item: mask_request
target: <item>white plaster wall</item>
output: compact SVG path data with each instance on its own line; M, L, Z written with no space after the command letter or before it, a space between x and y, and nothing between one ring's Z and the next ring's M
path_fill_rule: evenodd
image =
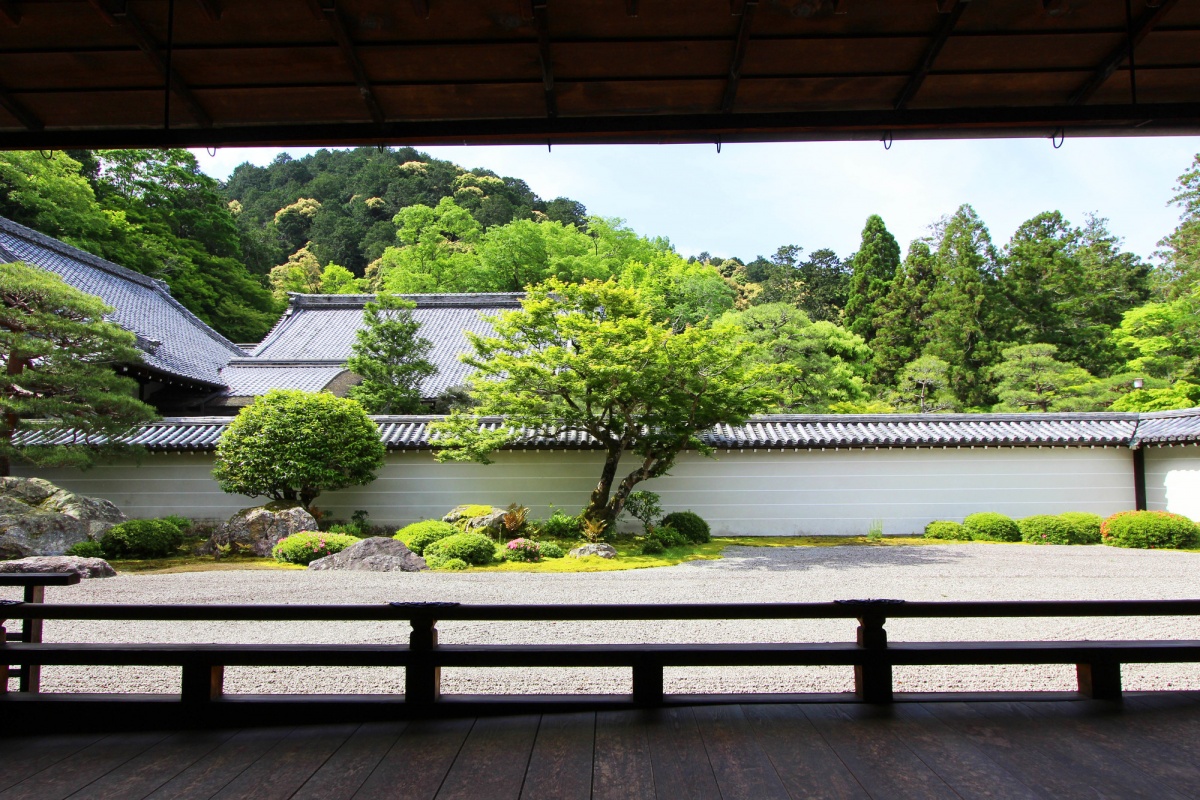
M882 519L886 533L918 532L932 519L959 519L975 511L998 511L1015 517L1072 510L1109 514L1133 507L1132 455L1127 448L979 448L798 451L721 451L715 461L690 452L682 455L671 474L641 485L660 494L665 510L692 509L706 518L717 533L776 535L865 533L872 520ZM550 503L573 514L584 504L600 472L600 453L581 451L513 451L498 453L492 465L437 463L428 452L392 453L372 485L321 495L316 504L341 519L362 508L377 522L396 525L441 515L458 503L471 502L502 506L515 501L531 507L533 517L546 517ZM40 470L35 473L75 491L109 498L133 518L177 513L197 519L219 519L261 501L222 493L210 476L211 456L200 454L159 454L87 470Z
M1163 510L1187 516L1200 522L1200 445L1186 445L1172 447L1147 447L1145 453L1147 507L1151 510Z

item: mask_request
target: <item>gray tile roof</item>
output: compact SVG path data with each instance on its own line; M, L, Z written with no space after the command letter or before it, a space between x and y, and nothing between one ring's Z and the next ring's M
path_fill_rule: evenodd
M262 395L273 389L293 389L311 392L321 391L339 375L347 370L338 362L281 363L268 361L260 362L250 359L236 359L221 370L220 376L229 388L227 394L231 397L252 397Z
M147 366L170 376L214 386L222 385L218 372L232 358L245 356L244 352L208 326L172 297L165 283L112 263L6 219L0 217L0 261L21 260L57 274L75 288L98 297L115 309L109 319L137 336Z
M350 356L356 333L362 326L362 310L365 303L374 299L373 295L306 295L292 294L288 311L283 318L253 352L253 358L269 360L277 364L292 363L298 371L304 364L319 361L344 363ZM459 355L472 350L466 332L490 336L493 328L483 319L507 309L520 308L520 293L497 293L493 294L472 294L404 295L418 305L413 311L414 318L421 326L420 335L433 343L429 358L439 371L421 383L422 398L433 398L449 387L462 384L473 370L459 361Z
M1000 446L1130 446L1159 443L1200 443L1200 409L1144 415L1128 413L996 415L772 415L757 417L740 426L719 426L701 435L707 444L719 449L784 449ZM205 417L168 419L139 428L129 441L156 450L212 450L229 419ZM390 450L416 450L430 448L429 423L442 418L435 416L376 416L381 438ZM556 438L527 434L515 448L540 448L589 449L598 446L590 437L574 434ZM23 434L23 443L71 442L69 434ZM502 419L481 419L481 424L493 430L503 426ZM1154 441L1136 436L1148 422L1152 426Z

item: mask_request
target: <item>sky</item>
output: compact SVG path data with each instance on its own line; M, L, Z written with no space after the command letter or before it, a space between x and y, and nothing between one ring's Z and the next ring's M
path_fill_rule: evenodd
M887 151L881 142L725 144L718 155L714 145L559 145L551 149L529 146L443 146L417 149L467 168L480 167L523 180L544 199L566 196L583 203L591 214L621 218L640 235L666 236L685 257L703 252L748 260L793 243L809 252L828 246L845 258L857 249L863 224L870 214L879 214L902 245L926 234L929 225L966 202L973 205L1001 246L1023 221L1045 210L1060 210L1073 224L1083 224L1085 213L1098 212L1132 252L1149 259L1161 238L1177 226L1180 210L1169 205L1177 179L1200 152L1200 137L1067 138L1057 150L1049 139L895 141ZM265 166L282 150L263 148L229 148L212 155L195 149L202 170L222 181L243 161ZM287 152L297 159L318 148L289 148Z

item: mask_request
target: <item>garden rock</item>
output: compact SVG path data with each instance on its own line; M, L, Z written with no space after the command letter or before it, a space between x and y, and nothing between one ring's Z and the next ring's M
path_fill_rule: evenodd
M76 543L100 537L112 527L127 519L114 504L106 500L80 495L63 489L43 479L35 478L3 477L0 481L0 559L22 558L28 556L60 555Z
M504 529L504 519L506 512L502 510L497 510L488 514L470 519L465 523L465 531L497 537Z
M280 540L298 532L318 530L318 524L314 517L301 506L285 508L257 507L240 510L214 532L209 542L213 552L220 552L219 548L229 546L237 550L248 551L260 557L269 557L273 548Z
M381 537L374 537L365 539L338 553L310 562L308 570L342 570L384 572L396 571L409 572L416 572L428 569L425 560L413 553L401 542L391 538Z
M588 556L596 556L608 559L612 559L617 557L617 551L612 545L603 543L589 543L573 549L569 551L569 557L580 558Z
M13 561L0 562L0 573L59 573L78 572L83 579L115 577L117 573L108 562L100 558L90 558L70 556L35 556Z

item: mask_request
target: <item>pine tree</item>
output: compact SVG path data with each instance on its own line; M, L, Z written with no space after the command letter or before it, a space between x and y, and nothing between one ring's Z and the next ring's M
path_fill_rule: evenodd
M349 396L360 403L369 414L408 414L420 410L420 385L423 378L436 374L437 370L426 358L432 346L430 341L418 335L420 325L414 318L411 310L415 304L393 295L379 294L373 302L365 303L363 315L365 326L358 331L351 357L346 362L347 368L363 378L362 382L349 390Z
M901 255L899 246L879 215L872 215L867 219L862 235L860 248L851 261L851 276L849 294L845 309L846 326L869 343L873 340L880 323L878 318L882 308L882 301L889 291L900 265Z
M1070 411L1093 410L1097 402L1089 396L1092 377L1085 369L1056 359L1057 348L1050 344L1029 344L1006 348L1003 352L1003 361L993 369L993 375L999 379L997 391L1001 401L994 411Z
M922 356L904 367L898 376L897 387L888 397L889 402L899 410L925 413L955 410L957 403L956 399L950 387L950 367L945 361L934 356Z
M877 305L877 319L875 337L870 345L873 354L871 380L876 386L886 387L894 384L901 369L919 356L928 340L928 335L924 325L935 280L935 257L926 240L916 240L910 244L908 254L886 294Z

